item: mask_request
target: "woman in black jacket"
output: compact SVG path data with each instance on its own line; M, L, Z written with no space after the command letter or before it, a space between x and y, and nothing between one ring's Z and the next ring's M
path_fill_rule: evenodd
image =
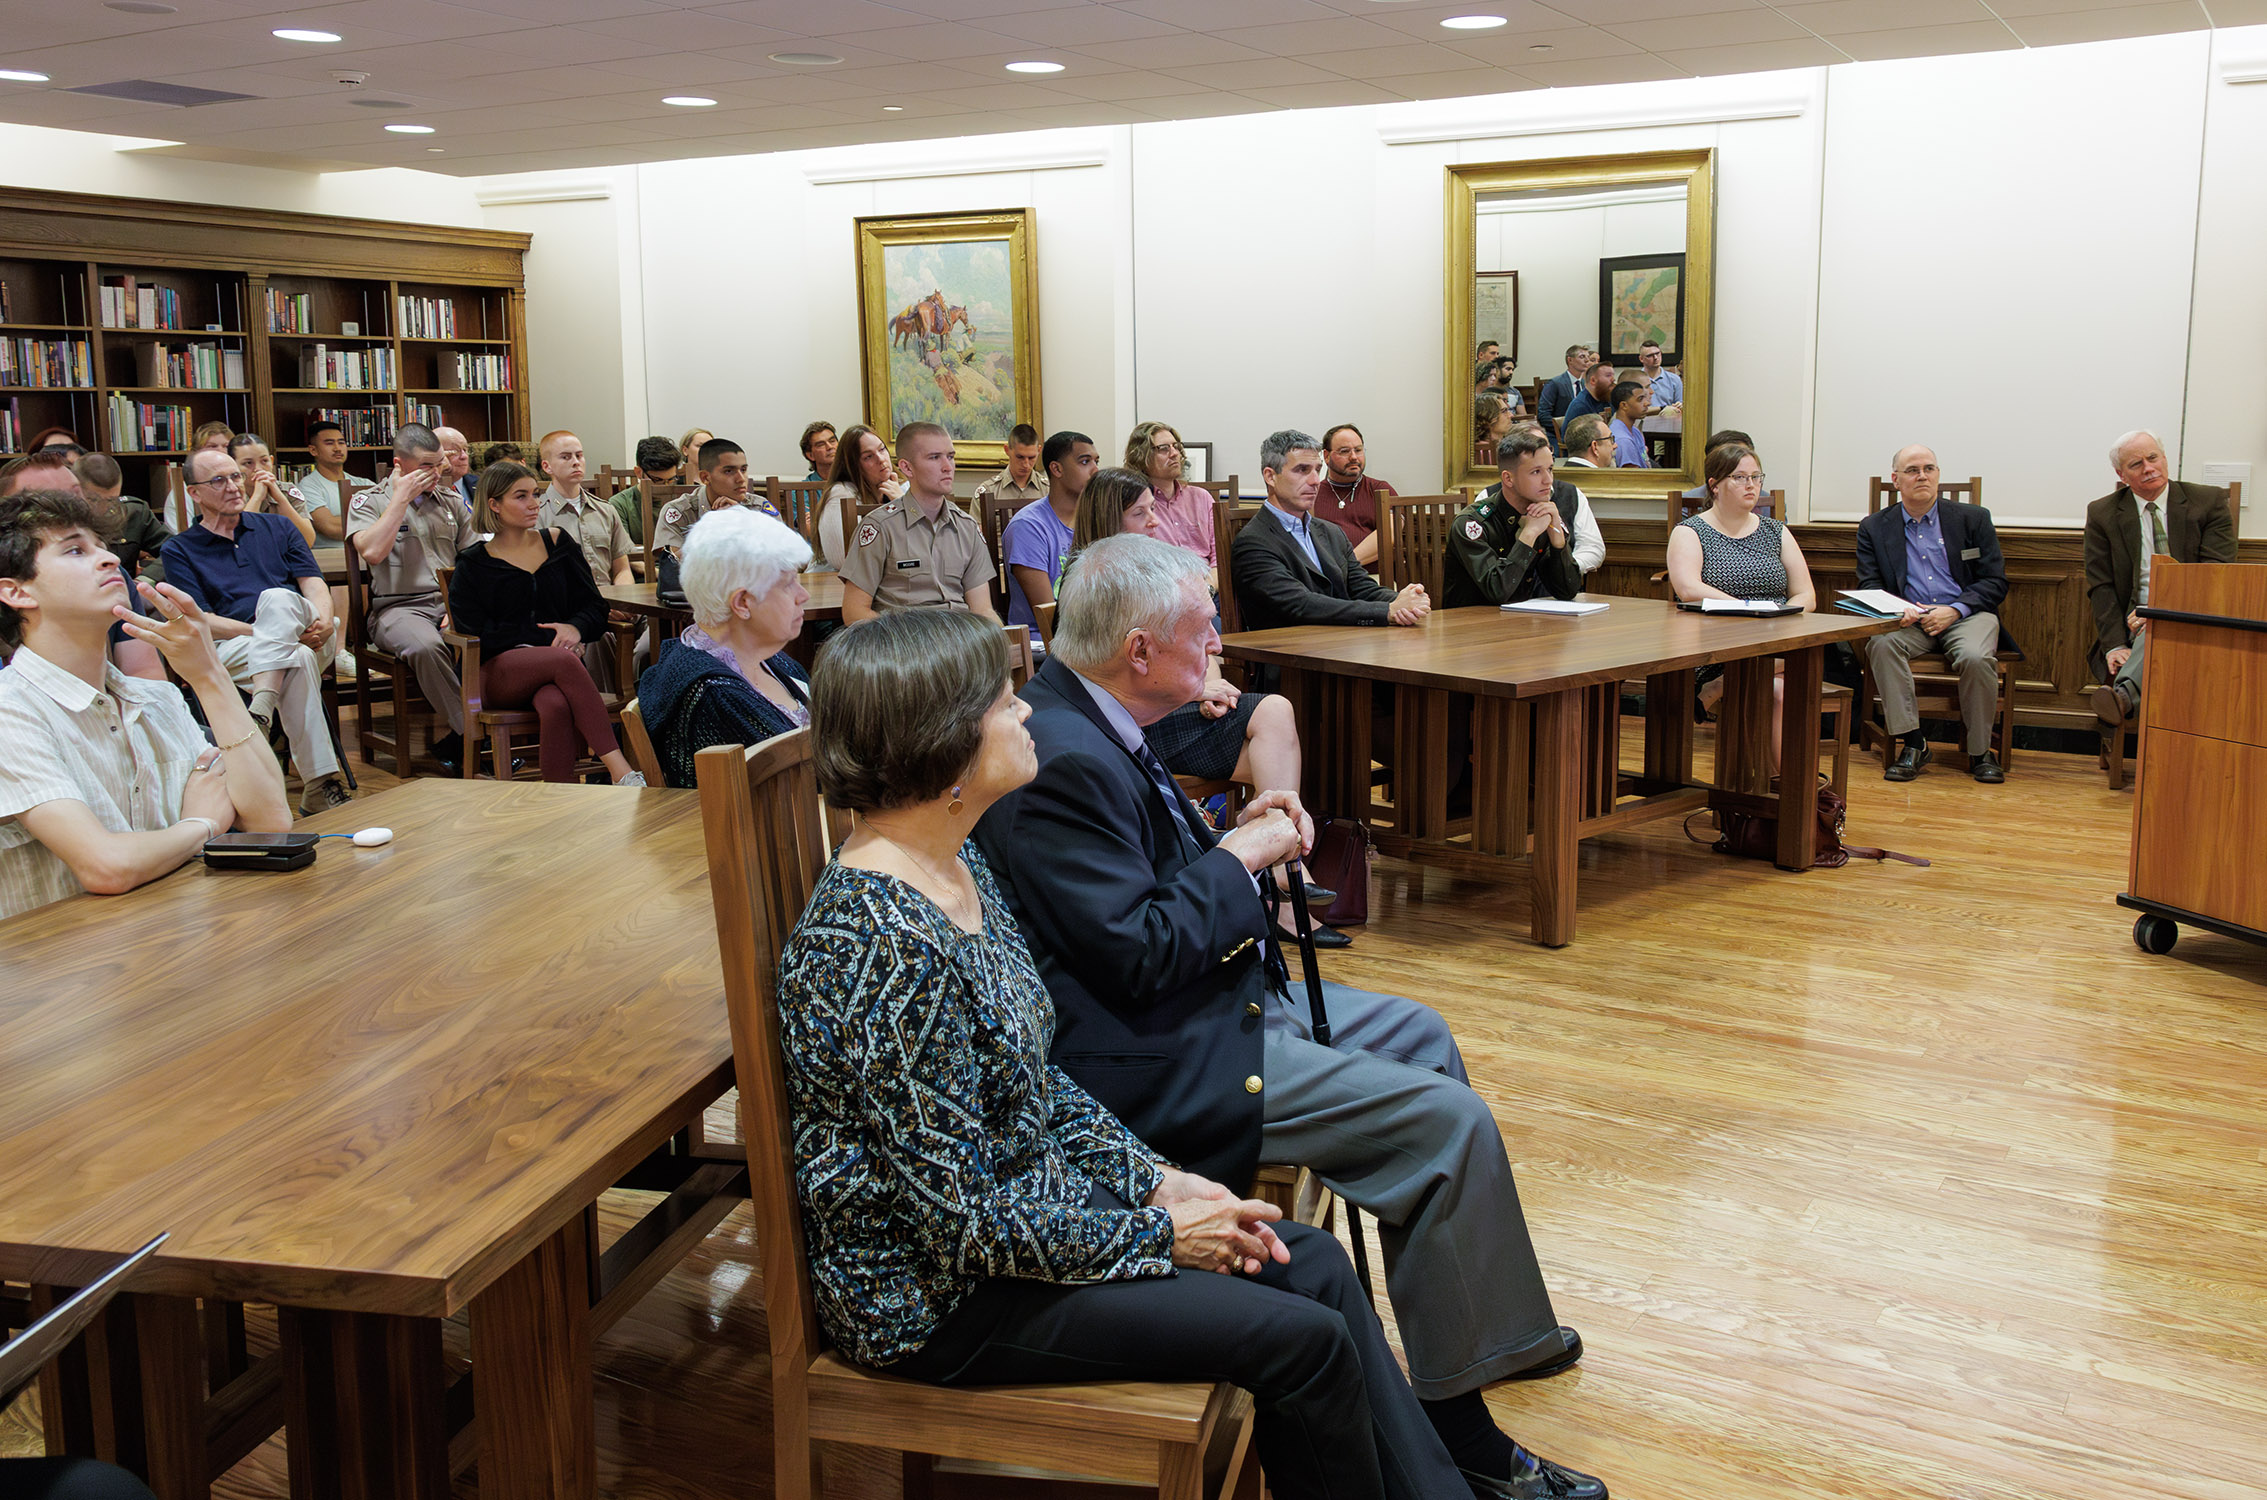
M540 720L540 763L546 782L570 783L587 745L618 785L645 786L621 753L603 700L577 649L604 629L606 609L579 543L559 530L538 528L541 481L523 464L494 463L482 473L475 497L475 524L493 535L459 554L447 602L456 630L479 638L482 651L481 691L487 708L533 708Z
M808 723L806 675L785 649L801 632L808 595L798 576L813 556L807 541L776 518L750 508L725 507L701 517L686 536L679 577L697 623L677 640L666 644L639 682L639 707L669 785L694 786L693 757L701 750L717 744L754 744Z

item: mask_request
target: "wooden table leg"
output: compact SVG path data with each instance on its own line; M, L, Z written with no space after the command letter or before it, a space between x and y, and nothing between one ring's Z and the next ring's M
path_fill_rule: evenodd
M206 1500L210 1493L207 1433L205 1347L197 1302L188 1298L135 1294L130 1297L138 1351L146 1483L159 1500Z
M140 1475L159 1500L205 1500L209 1493L203 1342L194 1300L131 1293L113 1301L75 1344L41 1373L43 1421L48 1453L97 1458ZM69 1289L33 1286L32 1312L42 1314L71 1294Z
M1823 684L1823 647L1813 647L1786 655L1780 721L1782 772L1780 777L1777 864L1788 870L1809 870L1816 853L1816 800L1818 736Z
M1725 690L1719 704L1716 785L1724 790L1760 795L1768 792L1771 775L1770 736L1774 666L1771 657L1736 660L1725 665Z
M1692 778L1694 735L1693 703L1694 673L1688 670L1654 675L1647 677L1644 776L1649 783L1688 784Z
M1474 698L1471 725L1474 765L1472 844L1476 852L1516 858L1525 852L1528 832L1531 704L1516 700L1491 697Z
M594 1493L596 1461L589 1273L584 1220L578 1216L477 1296L470 1305L476 1405L481 1431L480 1483L483 1500L587 1500Z
M1537 943L1555 947L1567 945L1574 938L1580 802L1584 783L1582 753L1582 692L1577 689L1537 698L1533 714L1535 828L1531 872L1532 898L1531 934Z
M447 1500L450 1491L440 1322L428 1319L278 1307L284 1373L284 1404L291 1495L299 1500Z

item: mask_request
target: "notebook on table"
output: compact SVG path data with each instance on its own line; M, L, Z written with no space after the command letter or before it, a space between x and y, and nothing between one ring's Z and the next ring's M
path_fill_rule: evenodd
M1607 609L1610 605L1605 601L1575 600L1561 600L1546 598L1536 598L1500 605L1502 611L1573 616L1589 615Z
M96 1317L136 1269L167 1241L169 1235L162 1233L29 1325L23 1332L0 1348L0 1408L5 1408L47 1363L63 1351Z
M1839 590L1835 605L1837 609L1872 619L1900 619L1908 613L1918 611L1918 607L1885 590L1875 589Z
M1677 607L1681 610L1712 615L1733 615L1751 617L1771 617L1801 614L1799 606L1773 599L1751 599L1741 600L1708 598L1696 601L1680 601Z

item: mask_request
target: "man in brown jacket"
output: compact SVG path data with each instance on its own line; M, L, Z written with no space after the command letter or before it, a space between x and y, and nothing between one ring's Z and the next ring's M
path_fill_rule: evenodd
M2236 533L2227 490L2173 481L2160 439L2148 430L2138 430L2120 437L2110 453L2119 488L2088 505L2084 537L2084 567L2098 639L2089 660L2100 685L2092 691L2093 708L2107 725L2122 724L2138 704L2143 682L2142 621L2136 611L2148 602L2150 555L2165 554L2182 563L2236 561Z

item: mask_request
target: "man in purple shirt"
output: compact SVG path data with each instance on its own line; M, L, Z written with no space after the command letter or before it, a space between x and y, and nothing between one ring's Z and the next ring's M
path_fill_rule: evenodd
M1054 602L1054 589L1072 549L1078 502L1099 465L1098 453L1090 437L1082 433L1065 431L1050 436L1039 455L1049 484L1045 494L1016 511L1004 531L1003 544L1010 600L1007 623L1031 626L1038 650L1035 605Z
M1989 513L1984 507L1939 501L1940 474L1937 458L1929 448L1912 444L1895 454L1890 476L1901 503L1871 515L1857 528L1857 566L1859 587L1885 589L1911 605L1899 630L1866 639L1865 647L1889 734L1902 743L1883 773L1887 781L1912 781L1932 758L1918 715L1911 661L1924 654L1941 653L1957 676L1966 747L1974 780L1993 785L2006 779L1989 743L1999 704L1996 652L2007 641L1996 612L2008 589L2003 557Z

